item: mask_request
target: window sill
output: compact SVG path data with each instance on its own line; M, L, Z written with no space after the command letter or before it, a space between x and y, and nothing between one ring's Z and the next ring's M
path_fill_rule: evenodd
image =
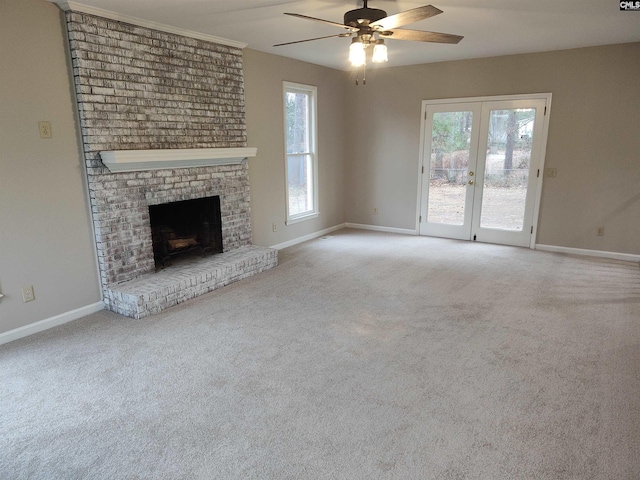
M297 217L291 218L285 221L285 225L289 226L293 224L298 223L316 218L319 216L319 212L314 212L309 214Z

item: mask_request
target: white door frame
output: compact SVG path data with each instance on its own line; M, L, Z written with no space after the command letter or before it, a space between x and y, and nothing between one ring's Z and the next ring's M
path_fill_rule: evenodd
M532 221L533 229L530 239L529 248L534 249L538 226L544 167L545 163L552 95L551 93L539 93L535 94L528 94L461 98L447 99L423 100L421 111L421 121L418 171L417 180L418 178L417 201L415 231L419 234L420 230L421 214L421 205L423 193L423 174L429 174L429 166L424 160L431 157L425 151L426 138L425 140L425 127L427 119L427 106L431 105L460 103L520 100L540 99L545 100L545 113L543 117L542 138L542 151L540 155L538 179L536 187L533 217Z

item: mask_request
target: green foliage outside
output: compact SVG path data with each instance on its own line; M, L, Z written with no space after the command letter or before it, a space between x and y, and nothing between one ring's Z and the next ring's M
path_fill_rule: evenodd
M491 112L490 119L487 156L502 156L502 167L499 174L487 174L487 180L503 186L516 186L526 179L530 161L531 135L535 113L535 109L496 110ZM465 181L468 164L472 124L472 112L444 112L434 114L432 129L432 177L448 183L459 183Z

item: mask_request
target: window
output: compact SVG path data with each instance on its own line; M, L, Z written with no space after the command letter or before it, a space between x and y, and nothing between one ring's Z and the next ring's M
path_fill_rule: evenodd
M287 224L316 217L318 213L316 134L316 87L284 82L285 141L286 153L285 173L286 177L286 202Z

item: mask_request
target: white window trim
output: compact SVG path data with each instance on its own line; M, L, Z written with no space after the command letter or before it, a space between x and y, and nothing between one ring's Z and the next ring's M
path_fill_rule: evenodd
M284 81L283 84L283 112L284 138L284 159L285 181L285 209L286 217L285 224L290 225L315 218L319 217L318 198L318 163L317 140L317 87L308 85ZM293 215L289 215L289 199L288 158L289 154L286 151L287 140L286 135L287 114L285 105L287 92L302 93L310 96L310 112L309 116L310 128L310 152L300 152L296 153L310 155L312 160L313 192L313 210L309 212Z

